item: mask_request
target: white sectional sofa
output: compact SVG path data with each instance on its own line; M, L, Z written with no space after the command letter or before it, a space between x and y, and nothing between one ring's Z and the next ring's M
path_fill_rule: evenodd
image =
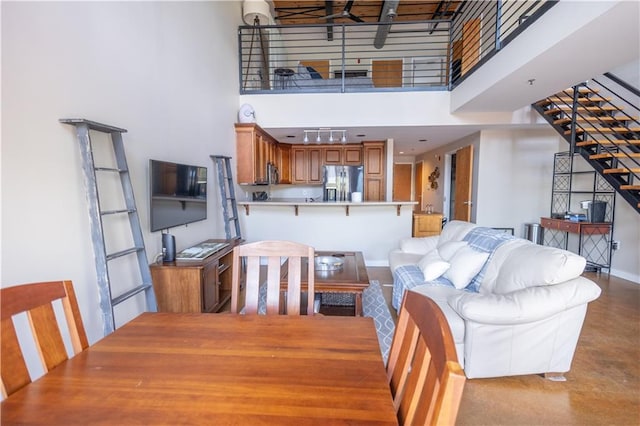
M503 232L460 221L452 221L444 227L441 236L403 239L399 247L389 253L389 263L394 276L393 305L398 310L404 292L408 290L424 294L436 301L447 317L456 344L459 360L468 378L493 377L545 373L562 380L562 374L569 371L589 302L599 297L601 290L594 282L581 276L586 263L584 258L568 251L538 245Z

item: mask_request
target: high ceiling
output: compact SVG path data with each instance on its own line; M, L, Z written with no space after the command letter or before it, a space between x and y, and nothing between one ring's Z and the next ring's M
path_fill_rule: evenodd
M334 23L338 24L345 23L363 22L372 23L382 21L385 1L369 1L365 0L341 1L273 0L275 11L276 24L283 25L314 24ZM438 19L451 19L461 1L425 1L395 0L387 3L395 6L393 21L416 21Z

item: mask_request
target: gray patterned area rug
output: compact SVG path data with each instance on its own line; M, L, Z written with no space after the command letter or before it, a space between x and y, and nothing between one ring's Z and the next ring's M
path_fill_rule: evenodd
M374 319L379 345L385 365L386 365L395 329L395 323L392 317L386 300L380 282L376 280L372 280L369 287L363 291L363 315Z

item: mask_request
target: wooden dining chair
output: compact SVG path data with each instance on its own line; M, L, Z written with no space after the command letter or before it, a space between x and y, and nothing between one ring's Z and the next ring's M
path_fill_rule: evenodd
M30 383L31 378L26 365L24 355L20 346L12 317L21 313L26 313L37 352L45 373L69 358L63 339L60 326L55 316L53 302L60 299L66 321L74 355L88 348L88 342L71 281L56 281L20 285L0 289L0 318L1 322L0 349L0 374L2 382L2 394L4 398Z
M454 425L466 378L458 361L454 341L446 318L436 303L424 295L407 290L404 297L391 347L387 369L387 374L399 422L403 425Z
M234 247L233 260L231 312L236 314L242 310L240 303L241 287L244 280L245 300L243 313L248 314L258 314L260 309L260 297L261 285L266 286L266 314L301 315L301 302L303 270L307 270L306 285L306 315L314 315L314 275L315 271L314 248L303 244L287 241L260 241L244 244ZM286 291L281 288L282 265L285 258L287 263L286 284ZM261 276L260 272L262 260L266 260L266 283L261 282ZM243 275L243 263L246 269ZM283 298L287 303L282 302Z

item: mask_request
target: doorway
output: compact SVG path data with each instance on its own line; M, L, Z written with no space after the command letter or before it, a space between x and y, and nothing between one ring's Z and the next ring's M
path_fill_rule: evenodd
M393 190L392 197L393 201L411 201L412 173L412 164L394 163L393 170Z
M445 213L450 220L454 220L471 221L472 196L473 156L473 145L468 145L452 153L448 154L445 159L445 178L446 180L445 193L448 197L445 203Z

